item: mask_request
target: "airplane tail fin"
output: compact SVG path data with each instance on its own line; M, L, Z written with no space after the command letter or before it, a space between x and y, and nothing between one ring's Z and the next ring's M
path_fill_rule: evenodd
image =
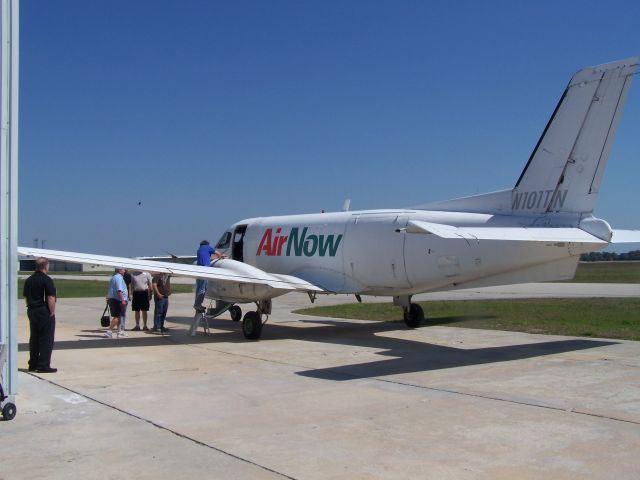
M639 61L638 56L580 70L571 79L520 177L511 193L511 209L514 214L541 214L555 212L590 213L593 209L628 90Z
M583 69L579 71L572 77L517 182L513 189L487 193L421 205L414 208L430 210L439 210L510 215L539 215L547 213L573 213L584 214L593 212L600 185L632 77L635 73L639 62L639 57L632 57L627 59Z

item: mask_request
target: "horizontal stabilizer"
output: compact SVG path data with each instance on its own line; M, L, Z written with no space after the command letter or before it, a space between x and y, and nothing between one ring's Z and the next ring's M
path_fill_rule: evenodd
M612 238L611 243L619 244L620 243L640 243L640 231L636 230L620 230L614 229Z
M48 259L83 264L90 264L115 267L122 267L133 270L139 270L157 273L168 273L176 276L248 285L266 285L278 290L283 290L309 292L323 292L323 289L296 277L290 276L275 276L247 264L229 259L218 260L210 267L194 265L146 260L63 251L22 247L18 247L18 254L34 257L43 257Z
M489 240L526 241L545 242L560 242L589 243L605 245L608 243L578 228L555 228L551 227L545 228L505 227L460 227L415 220L410 220L406 232L411 233L433 234L441 238L450 239Z

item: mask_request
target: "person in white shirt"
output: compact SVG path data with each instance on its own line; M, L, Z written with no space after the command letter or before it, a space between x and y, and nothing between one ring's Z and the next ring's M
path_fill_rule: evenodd
M132 280L131 285L133 298L132 305L132 309L135 313L135 320L136 324L132 331L140 331L140 314L142 311L143 325L142 331L148 331L147 318L150 305L150 300L152 292L152 280L151 275L147 272L136 271L132 273Z

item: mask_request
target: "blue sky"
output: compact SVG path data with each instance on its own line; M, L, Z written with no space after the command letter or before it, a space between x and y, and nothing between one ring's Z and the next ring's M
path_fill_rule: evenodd
M351 198L351 209L405 207L438 200L513 187L570 76L580 68L640 54L640 2L622 1L513 2L509 1L217 1L23 0L21 4L20 167L20 244L32 247L34 238L46 239L46 247L117 255L192 254L201 238L215 241L229 224L247 217L339 210L345 198ZM619 228L639 228L640 84L634 80L602 186L596 214Z

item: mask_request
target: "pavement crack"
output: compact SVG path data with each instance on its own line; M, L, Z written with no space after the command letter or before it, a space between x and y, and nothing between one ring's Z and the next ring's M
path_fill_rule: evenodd
M384 383L451 394L502 402L568 413L593 417L636 425L640 425L640 421L619 418L573 408L570 409L537 403L504 398L494 396L436 387L415 384L393 380L385 379L378 377L366 377L370 380L373 380ZM303 369L313 369L313 367L277 360L269 359L248 355L207 348L221 354L244 358L273 364L286 366ZM343 371L339 371L329 368L325 371L330 371L337 376L352 379L362 379L362 377L355 375L351 375ZM190 345L191 347L200 348L205 348L197 345Z
M595 413L572 408L570 409L537 403L499 397L450 389L415 384L393 380L373 376L366 378L384 383L408 387L458 395L508 403L574 414L587 416L631 424L640 425L640 421L619 418L602 414ZM313 369L313 367L306 366L284 361L231 352L214 348L208 348L204 346L195 344L185 344L173 339L168 340L174 344L214 351L221 354L249 359L274 364L303 369ZM347 372L335 370L327 367L326 371L329 371L338 376L350 379L361 379L364 378L357 375L351 375ZM571 359L571 361L578 362L584 362L588 360L576 359Z
M640 425L640 421L629 420L592 412L584 411L572 408L570 409L536 403L498 397L476 393L465 392L451 389L442 388L419 385L374 377L373 379L381 382L404 386L458 395L503 402L513 404L526 406L545 409L574 414L583 415L631 424Z

